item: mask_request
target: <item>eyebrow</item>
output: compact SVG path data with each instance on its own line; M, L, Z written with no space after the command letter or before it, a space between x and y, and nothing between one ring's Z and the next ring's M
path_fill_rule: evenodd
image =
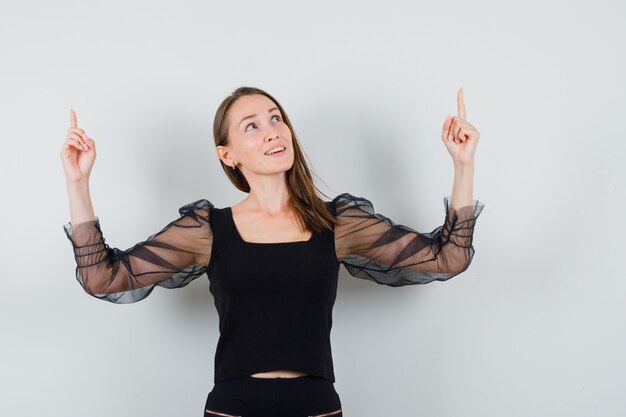
M245 117L241 120L239 125L241 125L241 123L247 119L252 118L257 116L257 114L253 114ZM268 114L269 113L275 110L278 110L278 107L273 107L268 110Z

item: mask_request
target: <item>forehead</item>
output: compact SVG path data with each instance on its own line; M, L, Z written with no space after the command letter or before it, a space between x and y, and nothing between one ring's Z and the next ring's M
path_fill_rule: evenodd
M231 114L235 123L239 122L242 118L255 113L258 114L265 114L270 108L277 107L274 102L267 97L261 94L255 94L241 97L231 106Z

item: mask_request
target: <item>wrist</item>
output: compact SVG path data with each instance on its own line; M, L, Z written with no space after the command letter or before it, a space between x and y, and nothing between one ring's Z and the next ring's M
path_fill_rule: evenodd
M70 182L66 182L66 186L69 192L70 191L88 191L89 189L89 181L87 180L80 180L82 181Z
M471 163L456 163L455 161L454 165L453 163L455 172L464 172L473 171L475 166L473 162Z

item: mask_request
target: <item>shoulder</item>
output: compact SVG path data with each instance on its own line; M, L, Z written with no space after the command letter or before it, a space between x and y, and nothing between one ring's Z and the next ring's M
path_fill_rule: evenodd
M180 216L183 217L187 216L193 218L197 220L198 216L205 220L210 220L215 211L220 209L215 208L213 203L209 200L205 198L201 198L183 205L178 209Z
M338 195L330 202L332 207L336 214L340 214L344 211L348 209L353 207L361 209L369 213L373 213L374 209L373 204L366 197L357 196L347 192L345 192Z
M200 209L207 209L214 208L214 206L209 200L202 198L204 199L199 199L195 201L188 203L185 204L179 208L179 213L182 214L195 210Z

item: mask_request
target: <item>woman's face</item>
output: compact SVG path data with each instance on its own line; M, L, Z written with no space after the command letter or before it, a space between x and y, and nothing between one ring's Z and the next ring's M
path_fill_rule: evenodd
M280 111L272 100L261 94L240 97L231 107L229 117L229 132L230 146L224 147L228 152L225 158L231 158L231 161L225 161L228 165L232 165L232 159L236 162L239 169L245 174L250 172L258 174L274 174L287 171L293 165L294 157L291 132L289 128L284 122ZM264 153L281 145L285 150L268 156Z

